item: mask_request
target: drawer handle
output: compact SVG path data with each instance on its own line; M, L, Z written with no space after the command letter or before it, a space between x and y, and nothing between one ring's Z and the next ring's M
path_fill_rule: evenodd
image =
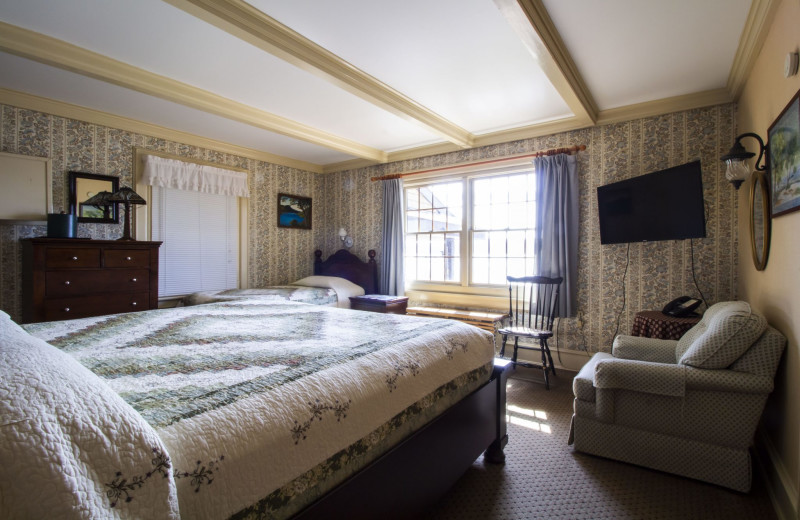
M137 278L133 278L132 277L131 282L137 282Z
M77 261L78 259L78 257L77 256L73 256L72 259L73 261Z
M136 305L137 307L137 301L136 303L135 301L130 304L135 307Z
M68 280L64 282L64 285L68 286L70 285L70 281Z
M127 256L126 259L127 261L131 261L132 258L129 256Z
M70 312L70 308L69 307L65 307L64 310L64 312Z

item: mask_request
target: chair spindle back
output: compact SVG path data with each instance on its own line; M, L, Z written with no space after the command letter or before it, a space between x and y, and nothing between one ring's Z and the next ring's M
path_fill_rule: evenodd
M539 330L551 331L557 308L560 284L564 281L562 277L551 278L539 276L521 277L514 277L508 276L509 288L509 305L510 325L515 326L522 326Z

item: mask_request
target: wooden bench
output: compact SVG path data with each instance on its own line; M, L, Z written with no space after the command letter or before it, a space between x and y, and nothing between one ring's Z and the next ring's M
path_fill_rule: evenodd
M497 327L508 315L504 313L493 313L474 311L446 308L422 307L407 307L406 313L412 315L450 319L455 319L494 333Z

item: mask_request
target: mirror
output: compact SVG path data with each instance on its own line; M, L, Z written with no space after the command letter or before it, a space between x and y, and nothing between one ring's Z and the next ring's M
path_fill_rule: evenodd
M69 212L78 216L78 222L93 223L119 223L118 204L113 204L106 207L99 207L83 204L86 200L102 191L113 193L117 192L119 188L119 177L81 172L69 171L68 175L69 187Z
M750 234L752 253L754 264L757 270L764 270L767 262L770 244L771 234L770 205L770 197L766 174L760 171L754 171L751 177L750 196Z

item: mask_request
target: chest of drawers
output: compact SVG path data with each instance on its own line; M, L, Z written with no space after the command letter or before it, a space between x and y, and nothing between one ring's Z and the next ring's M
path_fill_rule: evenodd
M27 323L78 318L158 308L158 250L161 242L117 241L74 239L35 238L23 240L23 321Z

